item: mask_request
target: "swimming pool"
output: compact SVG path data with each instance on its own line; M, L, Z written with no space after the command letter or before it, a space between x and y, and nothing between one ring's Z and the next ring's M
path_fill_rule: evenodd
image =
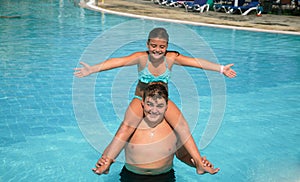
M134 19L94 12L77 7L74 1L47 1L31 2L6 0L0 2L1 15L20 15L22 18L0 19L1 42L0 47L0 77L1 83L0 92L1 113L0 131L1 181L116 181L123 164L119 162L114 164L109 175L99 177L90 171L100 154L87 140L78 123L78 116L75 116L73 97L74 88L73 68L89 53L87 48L107 32ZM235 80L226 79L226 106L220 129L210 144L200 151L222 170L215 176L208 175L198 176L193 169L186 166L175 160L175 168L178 181L299 181L300 157L300 149L298 144L300 129L299 122L300 110L299 99L300 36L191 26L186 26L190 30L197 33L211 50L220 63L224 64L234 62L238 76ZM120 117L113 106L112 97L115 83L111 83L115 76L122 73L122 69L99 74L95 77L95 107L99 112L107 130L113 134L120 122ZM212 111L212 92L205 72L189 68L184 69L193 80L197 90L196 95L200 98L199 117L193 128L193 134L198 144ZM143 40L138 40L119 47L112 53L105 52L105 48L101 48L98 53L100 58L104 54L119 55L128 54L144 46ZM163 26L171 29L180 25L144 20L144 25ZM179 105L184 104L177 97L177 91L175 85L171 91L174 99ZM188 52L190 48L184 48L180 52ZM194 108L185 112L193 114ZM118 43L110 42L113 47ZM172 48L178 48L174 44Z

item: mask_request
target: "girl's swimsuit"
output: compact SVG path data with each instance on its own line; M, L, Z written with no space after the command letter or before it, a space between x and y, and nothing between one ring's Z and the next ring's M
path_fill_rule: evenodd
M149 70L148 68L149 58L147 61L145 68L138 73L138 75L139 81L140 81L147 84L153 82L161 82L168 83L168 82L170 78L171 71L169 70L168 65L166 61L166 58L164 58L164 61L166 65L166 71L162 74L158 76L154 76Z
M154 76L149 70L148 67L149 59L151 58L148 58L145 68L143 70L139 71L138 76L139 81L146 84L153 82L159 82L168 83L169 80L171 76L171 72L166 61L166 58L164 58L164 60L166 67L166 71L162 74L158 76ZM134 98L139 98L137 99L142 100L142 97L135 95Z

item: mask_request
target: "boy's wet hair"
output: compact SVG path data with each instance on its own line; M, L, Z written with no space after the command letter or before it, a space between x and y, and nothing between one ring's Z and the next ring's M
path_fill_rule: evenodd
M168 102L168 91L166 87L163 83L158 82L154 82L154 83L149 84L145 90L144 93L143 98L144 102L146 97L150 97L155 100L157 99L161 99L161 98L165 99L166 103Z
M148 42L151 39L157 38L167 40L165 41L169 42L169 36L166 30L166 29L159 27L158 28L154 28L153 31L152 29L148 36Z

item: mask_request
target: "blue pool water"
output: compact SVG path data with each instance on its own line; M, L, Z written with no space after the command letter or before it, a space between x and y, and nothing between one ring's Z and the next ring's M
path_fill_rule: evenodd
M90 171L100 155L85 132L80 119L87 118L96 113L78 112L77 105L86 103L74 101L74 94L78 94L78 83L86 82L73 78L73 68L77 66L80 60L93 59L98 62L103 55L114 56L126 55L136 50L146 50L144 40L134 40L118 47L120 42L110 42L105 46L94 49L89 49L97 40L104 41L106 34L121 25L134 19L95 12L78 7L76 1L67 0L53 1L40 1L2 0L0 4L0 15L20 15L22 18L6 19L0 18L0 105L0 172L0 181L117 181L123 163L118 161L112 167L109 175L99 177ZM238 76L234 79L225 79L226 93L226 104L218 133L206 147L200 142L210 117L212 117L213 100L214 96L212 78L220 79L220 75L207 73L193 68L183 69L192 79L194 83L189 85L196 86L196 92L186 93L196 95L200 102L199 108L185 108L184 114L188 117L196 112L199 116L197 121L189 121L196 141L201 149L201 153L209 158L221 171L213 176L207 174L202 176L195 174L195 170L175 160L174 164L178 181L245 181L250 182L283 181L300 181L300 149L299 145L300 133L300 92L300 36L192 26L187 26L186 29L195 32L212 52L208 57L223 64L234 62ZM95 87L93 93L94 105L106 129L112 136L121 121L123 111L132 95L134 84L129 86L129 96L119 98L127 102L114 107L112 96L116 96L112 88L119 89L118 74L122 78L123 68L97 74L90 80ZM176 44L170 45L172 49L178 48L180 52L188 54L195 44L187 37L191 35L181 32L180 37L171 37L171 42L178 39L187 41L187 47L181 47ZM146 20L138 20L142 22L138 30L143 28L147 34L149 24L153 26L164 26L169 30L176 29L177 25ZM180 107L185 103L177 97L183 92L177 89L175 80L171 85L171 97ZM116 47L115 52L107 52L109 46ZM99 145L104 144L105 138L99 138ZM208 55L200 49L198 54ZM95 133L104 132L95 128ZM79 95L85 91L79 89ZM129 81L125 77L124 82Z

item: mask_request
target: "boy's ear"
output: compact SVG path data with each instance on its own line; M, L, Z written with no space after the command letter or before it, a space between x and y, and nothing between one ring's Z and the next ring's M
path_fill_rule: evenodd
M144 101L143 99L141 103L142 107L144 107Z

